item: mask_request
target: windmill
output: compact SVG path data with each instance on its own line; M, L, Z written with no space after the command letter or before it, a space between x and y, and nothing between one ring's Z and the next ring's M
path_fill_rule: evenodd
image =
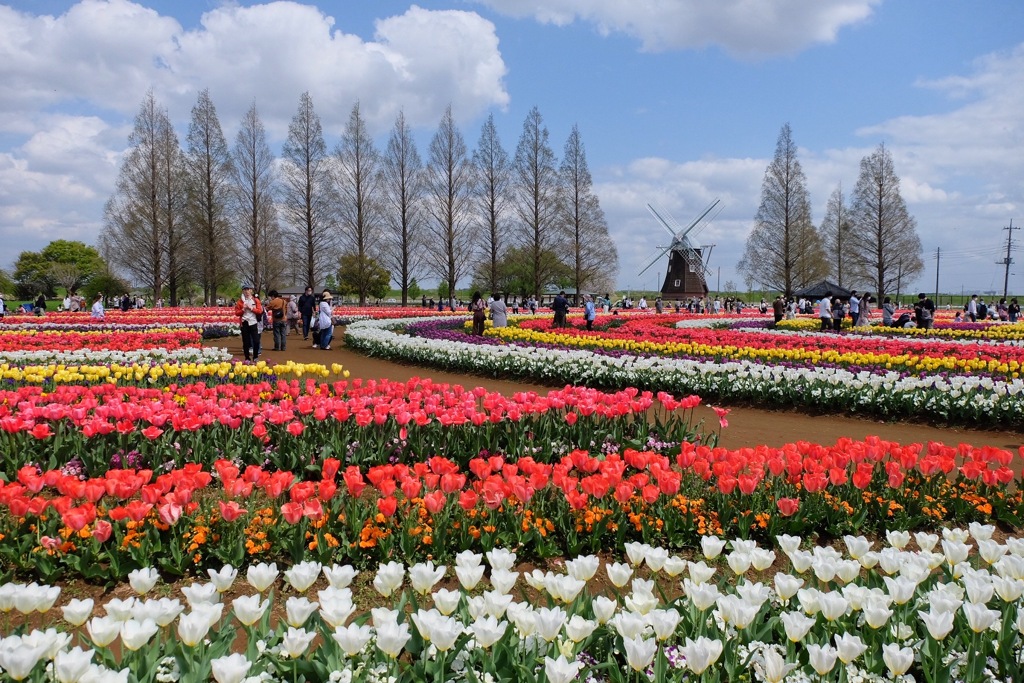
M659 247L659 254L638 274L641 276L665 255L669 253L669 261L665 279L660 291L663 297L675 297L707 296L708 290L706 280L709 271L707 265L713 245L696 246L692 240L704 228L720 213L723 208L719 199L715 199L703 212L686 227L677 222L668 212L654 208L650 203L646 207L655 218L672 236L672 240L668 247Z

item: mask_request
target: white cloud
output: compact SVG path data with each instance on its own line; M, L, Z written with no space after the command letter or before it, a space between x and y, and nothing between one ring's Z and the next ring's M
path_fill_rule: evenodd
M60 16L32 16L0 5L0 124L8 131L22 131L25 117L38 108L82 102L93 108L133 114L150 86L175 119L186 118L199 90L209 87L225 127L231 127L255 99L270 134L283 135L302 92L309 91L327 130L340 131L357 99L373 131L387 130L403 106L410 123L435 125L449 103L460 120L467 120L494 106L503 107L510 101L503 82L506 71L493 24L474 13L461 11L429 11L413 6L403 14L378 20L373 42L336 27L334 19L315 7L288 1L247 6L227 5L205 12L197 28L187 31L175 20L127 0L83 0Z
M639 40L646 51L664 51L718 46L730 54L749 57L793 53L814 44L833 42L841 28L867 20L880 0L649 0L642 2L624 2L620 0L476 0L503 14L515 17L532 17L539 22L563 26L578 20L594 25L601 34L623 33Z
M127 0L82 0L60 16L35 16L0 5L0 132L15 142L0 153L0 237L8 253L38 248L57 236L94 242L102 219L103 202L110 196L133 116L150 87L183 133L199 90L209 88L229 142L245 110L255 100L273 143L283 138L302 92L310 91L330 144L334 143L357 100L372 132L387 132L401 108L410 124L434 127L450 103L458 120L469 120L494 107L505 107L510 99L503 81L506 71L494 25L471 11L430 11L414 6L402 14L377 20L373 40L361 39L316 7L290 2L272 2L244 7L226 4L204 14L197 28L185 30L177 20Z

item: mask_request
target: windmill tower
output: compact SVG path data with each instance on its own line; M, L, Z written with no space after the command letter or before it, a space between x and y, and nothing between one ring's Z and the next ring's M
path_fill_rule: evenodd
M639 274L641 276L666 254L670 255L665 279L660 291L663 298L682 298L706 296L708 292L707 279L709 272L707 265L713 245L698 246L691 240L712 221L722 209L720 200L716 199L694 220L688 226L684 227L665 211L656 209L648 203L647 208L662 227L672 235L671 243L667 247L661 248L657 255Z

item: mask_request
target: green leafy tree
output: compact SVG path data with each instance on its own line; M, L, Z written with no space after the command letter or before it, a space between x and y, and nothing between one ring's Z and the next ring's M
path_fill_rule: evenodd
M24 299L33 298L41 292L50 297L55 295L55 286L49 271L49 262L38 252L25 251L20 253L18 258L14 265L13 277L15 282L15 292L18 297Z
M106 269L106 264L97 249L80 241L72 241L60 239L51 242L39 253L48 264L49 274L55 285L62 287L67 291L77 290L86 284L88 280Z
M410 280L408 287L408 296L410 300L420 299L424 293L422 289L419 285L415 277Z
M130 285L122 279L108 272L101 272L90 279L80 294L86 298L87 304L91 304L94 300L97 294L103 293L105 302L108 303L112 301L114 297L118 297L129 291Z
M360 295L361 300L363 293L374 298L385 298L390 291L391 274L377 260L367 257L361 257L356 254L345 254L340 259L340 269L338 273L338 291L346 295L353 294ZM361 301L361 305L365 305L365 301Z

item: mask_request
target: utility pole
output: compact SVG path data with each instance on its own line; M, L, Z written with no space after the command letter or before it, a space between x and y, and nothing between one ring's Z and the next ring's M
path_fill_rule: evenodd
M1005 299L1008 294L1008 285L1010 265L1014 261L1011 257L1012 245L1012 234L1013 230L1019 230L1020 226L1014 227L1012 218L1008 227L1004 227L1003 229L1008 231L1007 244L1007 251L1006 256L1003 260L995 262L998 264L1005 264L1005 269L1003 298Z
M937 308L939 305L939 272L940 260L941 248L937 246L936 255L936 265L935 304Z

